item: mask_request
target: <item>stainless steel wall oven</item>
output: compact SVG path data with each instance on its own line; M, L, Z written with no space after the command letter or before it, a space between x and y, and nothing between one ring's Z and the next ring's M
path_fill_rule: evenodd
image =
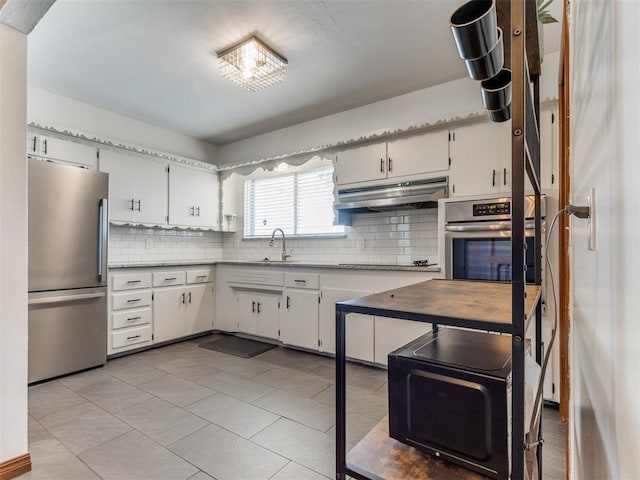
M512 278L511 253L511 197L501 197L488 199L445 202L445 277L450 279L496 281L510 282ZM535 205L533 195L525 200L526 224L526 260L527 266L526 281L534 284L534 211ZM543 195L542 202L542 218L545 218L545 200ZM544 220L542 224L544 235Z

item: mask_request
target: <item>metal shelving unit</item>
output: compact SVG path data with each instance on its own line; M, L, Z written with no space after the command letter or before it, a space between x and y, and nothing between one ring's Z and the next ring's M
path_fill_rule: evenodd
M503 293L506 298L510 297L510 308L506 320L502 311L502 317L478 319L476 315L467 313L461 314L459 310L432 309L425 300L423 306L411 301L410 295L435 295L430 302L439 295L427 285L417 284L413 293L409 287L336 304L336 480L345 480L347 475L360 480L383 480L380 476L360 466L349 464L346 453L346 400L345 349L346 316L351 312L433 323L435 328L440 324L507 333L512 336L512 365L511 480L523 480L525 476L525 452L528 447L537 450L538 478L542 479L541 427L536 438L527 442L525 435L525 337L528 325L535 311L536 329L535 355L538 363L542 363L542 311L539 292L542 279L541 229L540 148L538 119L539 115L539 60L535 0L498 0L498 12L503 11L503 20L508 13L509 29L502 25L504 33L510 32L510 45L505 45L505 52L510 52L510 65L512 73L512 173L512 284L504 284L507 289ZM526 285L525 185L527 177L535 192L535 285ZM469 282L449 281L451 289ZM529 67L532 57L538 60L531 73ZM480 295L484 295L482 282L476 282ZM436 282L441 285L446 281L434 280L426 283ZM527 38L533 47L527 51Z

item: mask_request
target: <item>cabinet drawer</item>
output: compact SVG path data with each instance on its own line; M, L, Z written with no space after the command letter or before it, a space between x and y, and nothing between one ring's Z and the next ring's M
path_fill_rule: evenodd
M150 342L152 337L152 330L151 325L146 325L144 326L127 329L112 333L112 344L114 349L142 343Z
M127 290L145 288L149 288L151 285L151 273L133 273L131 274L118 274L112 276L112 290L115 291Z
M316 291L319 287L319 274L299 273L295 273L285 272L285 286L292 288L315 289Z
M183 285L185 282L185 271L167 271L163 272L153 272L153 286L156 287L176 285Z
M198 269L196 270L188 270L186 273L187 284L202 283L211 282L213 279L213 269Z
M116 330L117 329L139 325L150 324L152 316L150 307L147 308L135 309L114 313L112 315L112 329Z
M151 305L152 295L150 289L142 291L112 295L112 310L119 310L147 306Z

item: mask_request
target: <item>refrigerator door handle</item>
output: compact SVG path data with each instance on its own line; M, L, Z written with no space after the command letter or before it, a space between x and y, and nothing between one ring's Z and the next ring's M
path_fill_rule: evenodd
M65 295L46 297L32 298L27 301L29 305L45 304L60 303L74 301L97 298L105 297L105 293L103 290L102 292L90 293L85 294Z
M99 202L99 223L98 246L98 277L101 282L106 282L107 264L108 227L108 199L102 198Z

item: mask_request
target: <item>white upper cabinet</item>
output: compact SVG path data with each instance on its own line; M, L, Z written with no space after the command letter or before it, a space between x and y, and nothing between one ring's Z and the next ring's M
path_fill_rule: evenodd
M451 158L450 187L450 196L460 196L495 193L510 189L510 122L496 123L486 121L462 125L453 130L451 134L450 152Z
M97 167L98 148L97 147L32 132L28 132L27 139L27 150L28 154L57 161L74 165L82 166L93 169Z
M166 224L167 208L167 169L165 164L155 161L106 150L101 150L99 166L100 171L109 173L109 194L110 202L109 215L110 221L139 223L153 225L161 225Z
M337 155L335 167L336 184L341 185L375 180L386 179L387 175L386 158L386 142L371 144L358 147L341 152Z
M341 152L337 155L335 167L336 185L345 185L389 179L402 179L407 180L427 177L438 172L444 174L449 168L449 132L446 128L419 135L394 139L387 142L366 145Z
M427 174L440 171L447 171L449 167L449 130L443 130L431 131L423 135L395 139L387 142L387 178L404 177Z
M218 229L218 215L219 211L218 194L218 178L217 173L178 165L171 165L169 169L169 221L171 225Z

